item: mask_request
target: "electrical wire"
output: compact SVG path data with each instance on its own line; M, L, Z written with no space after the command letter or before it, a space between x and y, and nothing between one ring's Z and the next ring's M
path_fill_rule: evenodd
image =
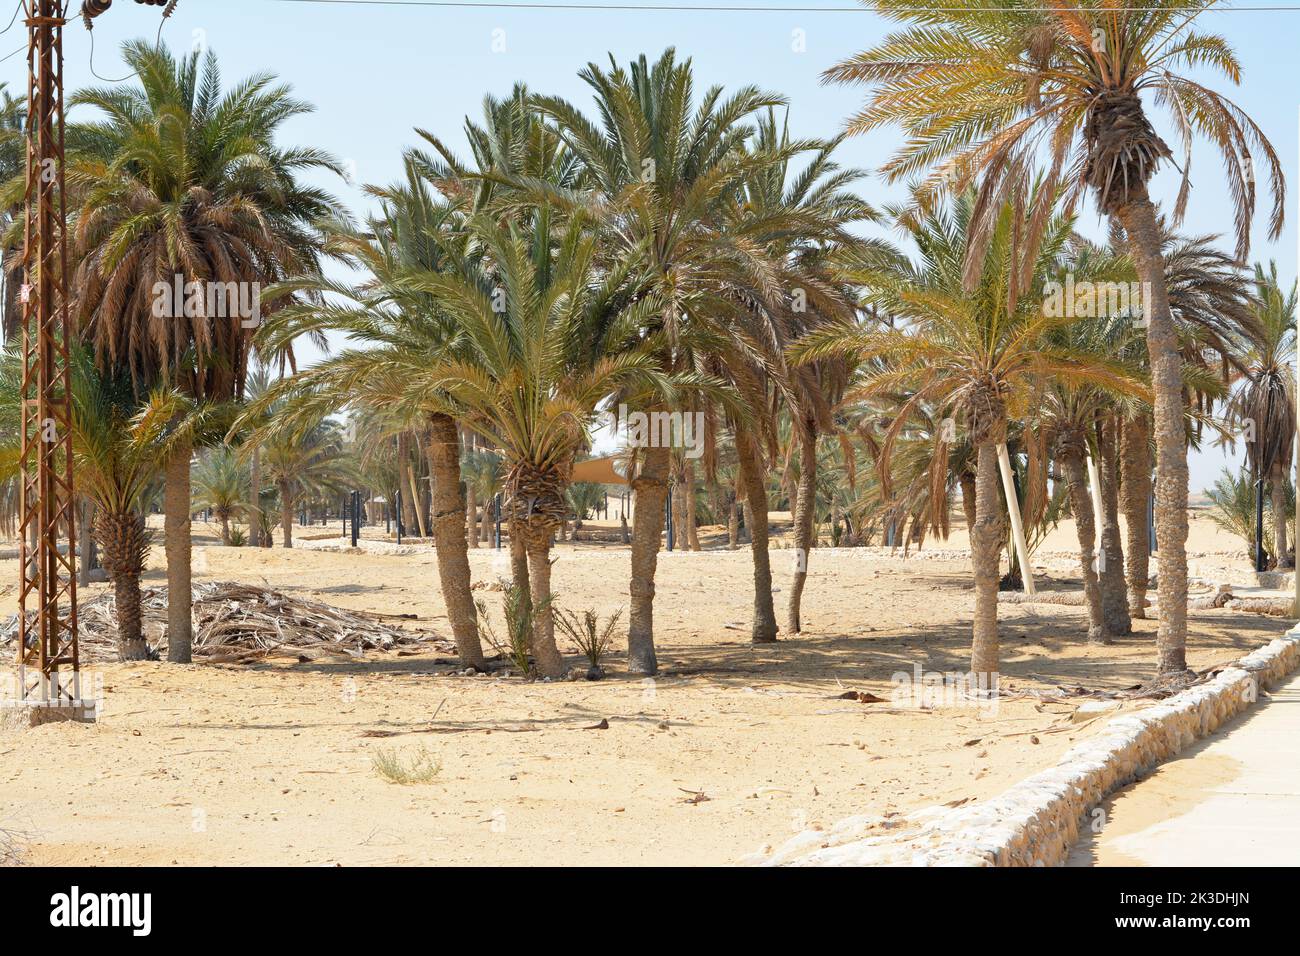
M89 68L93 76L104 82L115 84L125 82L139 75L138 70L124 77L117 79L105 77L99 74L95 69L94 65L95 43L95 34L93 30L89 31L90 41Z
M89 21L87 21L87 31L90 37L89 69L93 76L104 82L116 84L129 81L139 75L138 71L134 71L126 76L115 79L102 76L96 71L94 65L95 43L95 33ZM155 46L160 46L163 29L168 19L176 9L178 0L173 0L164 10L160 20L155 42Z
M310 3L319 4L499 10L612 11L787 13L876 13L874 9L866 7L832 6L800 7L794 6L643 3L546 3L533 0L485 0L481 3L470 0L272 0L283 3ZM1239 7L1206 7L1202 13L1255 12L1300 12L1300 5L1254 5ZM942 13L947 12L1000 12L1008 9L1004 6L936 6L927 8L912 8L912 12ZM1166 8L1147 6L1107 8L1107 12L1161 12ZM1077 7L1044 7L1042 12L1078 12Z
M23 0L19 0L12 18L9 24L2 30L0 30L0 36L6 33L13 27L16 22L18 14L23 10Z

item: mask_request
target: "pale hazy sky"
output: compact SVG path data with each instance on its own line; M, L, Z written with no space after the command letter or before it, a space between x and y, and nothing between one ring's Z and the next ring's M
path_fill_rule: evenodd
M163 39L177 49L201 43L216 50L228 85L260 69L275 71L317 110L286 125L286 141L320 146L347 162L357 183L394 181L399 175L401 148L415 143L414 126L430 129L460 148L464 116L478 117L484 93L505 94L516 81L587 105L590 99L576 72L589 61L606 62L611 52L622 62L643 52L653 58L669 45L694 61L700 90L716 82L731 88L749 82L789 96L792 133L825 136L837 131L861 98L856 90L819 85L820 71L882 37L888 24L870 11L843 0L773 3L799 11L745 12L452 8L409 3L360 4L289 0L180 0L176 15L164 26ZM1263 127L1284 161L1293 190L1296 182L1300 98L1294 68L1300 44L1300 13L1224 9L1204 14L1202 28L1225 34L1243 62L1244 84L1231 95ZM122 39L156 34L159 9L120 0L95 23L95 73L114 80L126 73L116 50ZM1194 189L1186 229L1196 233L1215 233L1230 228L1229 204L1217 161L1207 146L1193 156ZM1252 256L1277 259L1288 282L1295 274L1297 196L1288 196L1288 226L1280 241L1268 244L1263 223L1257 221ZM65 41L68 89L103 81L91 75L90 41L79 20L70 20ZM893 132L851 139L840 152L843 163L875 170L899 141ZM25 86L24 30L18 22L0 40L0 77L15 94ZM1223 467L1226 457L1214 451L1192 456L1192 489L1202 489ZM331 177L327 184L359 214L368 207L359 189ZM898 194L873 176L859 188L877 204ZM1098 216L1091 208L1080 223L1085 232L1103 236ZM1172 196L1172 169L1156 180L1155 195ZM817 12L809 7L842 7L841 12ZM9 10L17 0L0 0L0 9ZM1254 0L1253 7L1282 0Z

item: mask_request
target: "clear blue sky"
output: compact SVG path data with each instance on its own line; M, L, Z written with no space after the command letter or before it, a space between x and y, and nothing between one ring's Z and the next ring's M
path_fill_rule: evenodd
M388 183L398 177L402 147L415 144L414 126L426 128L461 148L463 117L478 116L484 93L505 94L517 80L586 105L590 100L576 73L588 61L625 60L643 52L653 57L669 45L694 60L699 86L753 84L785 94L791 100L790 123L795 135L827 135L838 130L861 97L854 89L820 86L818 76L826 67L881 38L888 24L846 0L784 1L785 6L843 6L852 12L700 12L465 9L287 2L280 0L181 0L175 16L164 26L163 39L177 49L203 42L217 52L227 84L259 70L274 70L317 110L286 125L286 141L321 146L349 164L358 182ZM1243 62L1245 83L1231 95L1265 129L1285 163L1291 189L1296 183L1300 99L1294 73L1300 49L1300 12L1222 11L1206 13L1202 27L1226 35ZM119 0L95 25L95 73L114 80L126 73L116 50L122 39L156 34L159 9ZM1193 193L1186 228L1199 234L1230 229L1230 208L1213 150L1203 146L1193 159ZM1288 228L1278 243L1267 243L1262 218L1256 225L1253 257L1278 259L1286 278L1295 276L1297 196L1288 196ZM101 82L90 73L90 41L78 20L69 23L65 44L68 89ZM850 140L841 152L844 163L875 170L899 140L888 132ZM1203 488L1222 468L1224 456L1216 451L1193 457L1192 488ZM24 87L25 59L20 53L0 64L0 77L15 93ZM327 185L359 214L367 207L360 190L331 178ZM21 22L0 38L0 57L23 46L25 39ZM873 177L860 187L872 202L886 201L895 192ZM1086 232L1102 235L1096 212L1088 209L1081 225ZM1173 196L1172 172L1156 183L1156 196ZM0 0L0 9L10 10L15 0ZM1259 6L1283 0L1253 0ZM742 0L708 0L714 5Z

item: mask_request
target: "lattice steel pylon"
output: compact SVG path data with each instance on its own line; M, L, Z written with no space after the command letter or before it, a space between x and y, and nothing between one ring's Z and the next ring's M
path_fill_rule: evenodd
M68 274L64 177L63 31L68 0L24 0L29 39L26 218L23 264L23 331L21 524L18 669L19 692L24 702L71 706L81 701L78 646L72 432L70 401Z

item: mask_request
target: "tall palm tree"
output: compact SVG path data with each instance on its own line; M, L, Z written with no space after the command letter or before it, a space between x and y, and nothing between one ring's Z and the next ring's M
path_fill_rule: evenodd
M283 123L311 109L269 74L257 74L224 92L215 54L192 54L178 60L164 47L130 40L122 55L139 83L84 89L71 98L72 105L97 109L103 118L71 128L68 189L77 198L75 238L79 261L74 278L76 320L102 368L127 368L138 391L160 384L181 389L197 400L230 401L242 392L253 333L261 317L258 289L283 277L318 272L319 244L313 222L342 211L324 191L300 183L302 173L340 167L316 148L280 148L274 140ZM179 446L166 470L164 503L168 581L169 661L190 660L191 599L189 522L191 449Z
M458 421L464 410L448 395L415 388L416 375L430 363L462 348L464 333L428 291L426 279L443 271L473 271L475 255L458 232L458 207L436 199L427 183L409 163L405 183L382 190L383 207L363 231L341 226L329 232L330 249L370 275L357 285L311 276L281 284L267 293L272 298L305 290L312 300L289 306L267 319L258 340L272 355L300 335L331 331L349 343L348 347L278 383L245 411L245 418L278 408L276 428L300 431L347 406L374 417L385 440L396 444L395 478L404 506L417 504L409 478L409 433L427 435L431 462L435 549L441 586L461 663L478 670L485 667L472 591L461 490Z
M976 458L974 523L970 531L976 595L971 672L983 686L995 686L999 664L997 604L1001 549L1007 538L1007 524L1001 498L997 446L1006 441L1010 421L1027 419L1037 403L1044 383L1052 379L1101 385L1122 383L1123 375L1112 363L1053 344L1047 334L1072 320L1044 315L1042 294L1011 295L1019 268L1015 208L1006 204L991 232L978 283L972 292L966 288L964 259L974 221L974 201L963 196L950 211L934 210L920 219L906 218L902 222L922 255L919 262L859 273L855 276L894 324L865 324L848 331L832 328L812 333L794 347L794 358L805 361L827 355L850 354L872 369L845 399L905 396L881 443L886 464L914 406L927 406L956 433L960 424ZM1054 216L1039 248L1034 276L1046 276L1069 235L1070 220ZM946 475L946 442L939 443L937 473Z
M450 396L465 412L464 423L501 451L513 531L523 531L533 608L551 607L551 541L569 511L565 495L575 455L590 442L589 434L607 397L620 390L663 392L669 389L651 351L632 347L654 299L631 300L626 273L597 269L597 237L575 220L553 237L539 214L530 232L513 223L503 226L481 213L467 222L484 257L479 270L426 274L417 281L464 333L462 350L423 362L409 373L416 392ZM551 614L547 611L536 616L532 650L539 675L554 678L563 673L563 660L555 644Z
M861 170L841 167L834 157L840 138L808 144L806 162L796 168L788 128L778 123L773 109L759 119L751 147L754 154L777 156L777 160L754 169L744 184L743 216L776 226L768 240L769 254L781 266L781 286L794 291L778 307L765 309L773 320L764 331L776 342L776 367L783 365L783 348L789 341L826 323L850 323L853 314L850 294L836 280L835 271L840 260L864 256L868 244L846 234L849 225L879 218L875 210L848 189L866 174ZM814 541L815 497L818 435L832 427L831 407L842 393L850 371L842 360L822 360L781 376L798 450L798 484L791 498L797 556L787 611L787 631L797 633L801 630L800 607Z
M894 122L906 132L906 143L884 167L888 177L899 180L930 169L925 191L962 190L979 180L978 223L967 263L967 280L978 273L985 240L1008 198L1025 206L1027 242L1032 248L1062 190L1067 211L1087 192L1128 237L1138 274L1147 292L1144 318L1154 390L1160 607L1157 666L1161 675L1185 671L1187 588L1186 556L1188 480L1181 357L1167 289L1156 205L1147 190L1152 176L1174 154L1152 126L1146 102L1162 106L1182 142L1182 185L1171 212L1178 223L1190 193L1191 143L1200 135L1221 154L1224 178L1235 208L1236 256L1245 261L1256 200L1254 157L1264 162L1273 199L1269 233L1276 239L1283 224L1285 187L1280 161L1259 126L1231 100L1178 70L1211 68L1235 84L1240 81L1240 63L1224 38L1197 30L1198 16L1215 0L1178 0L1124 7L1110 0L1080 0L1076 4L1034 0L1012 6L937 6L917 0L875 0L881 13L912 24L826 72L827 80L871 85L871 96L849 125L858 134ZM1044 187L1028 202L1042 153L1048 155ZM1021 284L1026 286L1034 255L1023 255Z
M725 226L742 183L758 169L781 160L779 152L748 153L743 146L754 131L747 121L762 110L783 105L784 98L747 86L724 98L722 87L710 87L696 102L692 65L668 49L652 64L643 56L626 68L611 60L608 70L592 62L579 75L593 91L600 122L591 121L573 104L556 97L536 97L534 102L552 120L582 168L579 189L546 191L557 207L599 215L603 255L612 263L636 260L661 308L646 324L645 337L658 345L661 370L667 374L694 367L689 342L699 326L722 316L734 316L739 302L775 298L774 267L761 242L776 224L767 216ZM640 448L632 486L635 492L628 628L630 670L651 675L658 671L652 631L655 576L663 529L672 448ZM765 607L755 616L755 641L776 638L769 587ZM715 344L726 336L715 328L710 335Z
M1092 492L1087 475L1086 460L1104 461L1107 456L1100 440L1105 417L1114 415L1115 393L1142 396L1142 367L1136 363L1119 364L1117 370L1129 378L1122 390L1068 380L1045 383L1036 421L1042 426L1042 440L1055 445L1055 459L1064 474L1079 543L1080 563L1089 618L1088 640L1105 645L1124 631L1122 622L1117 626L1113 615L1106 614L1104 587L1109 563L1118 563L1097 538L1096 523L1106 519L1094 512ZM1125 339L1132 333L1131 316L1125 314L1079 320L1053 331L1049 338L1056 347L1078 354L1104 360L1123 355ZM1121 582L1118 597L1127 611L1127 595ZM1076 258L1065 263L1074 269L1083 264ZM1118 527L1106 529L1117 537ZM1119 571L1122 583L1122 566L1110 570Z
M1296 432L1296 376L1295 372L1297 289L1294 283L1289 291L1283 290L1275 261L1266 270L1261 263L1255 265L1256 307L1259 329L1245 356L1243 382L1232 399L1231 412L1245 443L1248 464L1256 480L1267 480L1270 485L1274 552L1277 567L1289 567L1287 531L1286 485L1290 472Z

